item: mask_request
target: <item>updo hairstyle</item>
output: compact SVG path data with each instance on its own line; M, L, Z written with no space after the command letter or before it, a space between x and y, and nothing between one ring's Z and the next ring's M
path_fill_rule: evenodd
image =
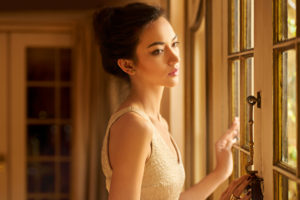
M105 70L109 73L125 79L129 81L129 76L124 72L120 68L117 63L117 59L131 59L135 62L137 61L136 56L136 48L138 44L139 40L139 36L145 26L150 23L156 20L160 17L164 15L164 11L158 7L152 6L142 3L132 3L125 6L115 7L107 7L99 11L94 14L93 22L95 34L100 50L102 57L102 63Z

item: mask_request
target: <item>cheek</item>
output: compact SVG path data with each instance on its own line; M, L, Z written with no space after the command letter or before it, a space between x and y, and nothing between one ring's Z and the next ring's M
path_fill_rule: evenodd
M143 59L141 63L140 68L149 75L149 74L153 74L164 73L166 70L165 64L164 64L166 59L162 56L156 56L158 57L152 56L154 57L150 57L140 58Z

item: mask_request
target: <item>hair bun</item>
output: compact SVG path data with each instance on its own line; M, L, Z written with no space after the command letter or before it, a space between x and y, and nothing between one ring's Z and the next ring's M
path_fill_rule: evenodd
M97 40L102 57L102 63L105 70L110 73L119 77L129 80L129 76L124 72L120 68L117 63L118 59L129 59L136 60L136 48L138 44L139 40L140 34L144 27L149 23L157 19L163 15L163 11L159 8L142 3L133 3L125 6L109 7L102 8L100 11L95 12L93 19L93 24L95 33L95 37Z
M106 7L97 12L94 13L94 18L93 22L94 30L99 34L96 38L100 36L100 38L98 38L98 42L108 39L104 36L109 35L109 31L111 26L111 20L115 13L115 10L118 8L110 7Z

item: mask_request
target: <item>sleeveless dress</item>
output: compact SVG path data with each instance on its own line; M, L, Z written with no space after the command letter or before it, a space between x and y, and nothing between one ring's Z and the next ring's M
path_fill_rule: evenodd
M170 136L172 142L177 152L177 156L175 156L160 134L157 132L156 128L152 124L153 130L151 145L151 155L145 164L144 173L141 189L141 200L178 200L183 188L184 183L185 179L185 173L181 157L180 152L176 144L171 135ZM138 114L144 118L152 123L149 118L144 112L133 107L129 107L122 109L112 115L108 123L105 136L103 142L101 159L102 165L102 169L106 178L106 188L109 192L110 188L111 180L113 171L112 171L108 155L108 148L109 134L110 128L115 121L124 114L130 112L134 112Z

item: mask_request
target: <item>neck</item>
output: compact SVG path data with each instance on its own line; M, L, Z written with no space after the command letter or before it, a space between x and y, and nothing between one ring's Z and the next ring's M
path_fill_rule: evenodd
M143 85L136 84L132 84L131 87L130 93L127 100L135 104L140 108L150 117L155 119L159 119L160 117L160 109L161 101L164 89L164 87L162 86L152 86L146 87Z

